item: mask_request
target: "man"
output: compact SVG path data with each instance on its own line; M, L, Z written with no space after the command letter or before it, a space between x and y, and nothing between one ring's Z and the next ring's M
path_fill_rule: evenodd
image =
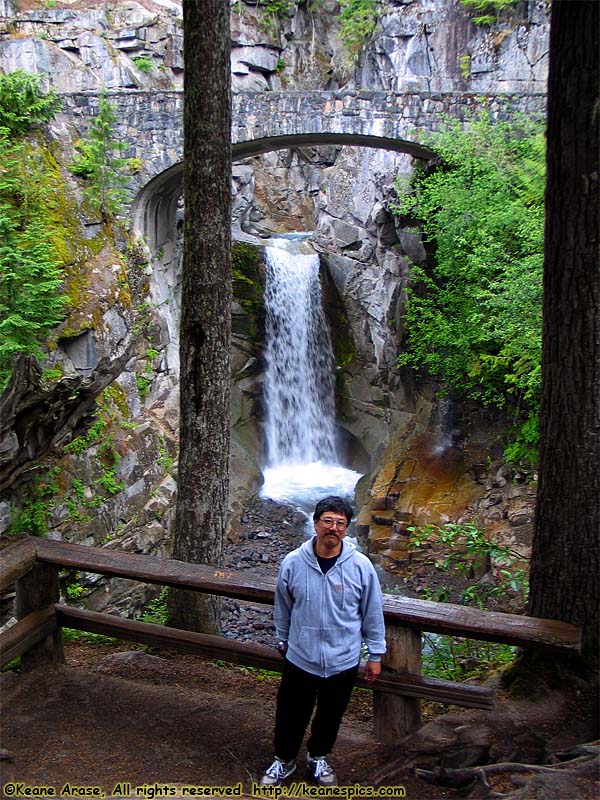
M369 652L365 671L366 679L371 682L381 674L381 655L386 650L381 589L372 562L344 538L352 516L352 509L348 502L338 497L328 496L317 503L313 517L316 535L284 558L277 578L274 615L279 651L285 658L277 702L274 741L275 759L261 779L261 786L276 785L296 771L296 758L316 701L316 710L307 744L307 767L315 781L321 786L337 786L337 776L325 758L334 745L342 718L348 704L358 668L363 639Z

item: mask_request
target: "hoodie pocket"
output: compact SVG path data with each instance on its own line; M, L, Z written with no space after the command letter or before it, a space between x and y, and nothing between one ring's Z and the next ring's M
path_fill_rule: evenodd
M319 664L321 660L320 655L320 628L316 627L303 626L299 635L297 648L301 656L308 662L315 664Z
M324 648L328 651L340 652L346 650L348 646L346 629L338 626L330 626L322 629Z
M333 668L340 663L346 663L351 655L352 648L348 632L345 628L337 626L317 627L303 626L297 641L297 653L305 662L320 668Z
M323 657L324 667L333 668L341 662L345 662L348 658L350 653L350 646L348 634L345 628L330 626L322 629L323 645Z

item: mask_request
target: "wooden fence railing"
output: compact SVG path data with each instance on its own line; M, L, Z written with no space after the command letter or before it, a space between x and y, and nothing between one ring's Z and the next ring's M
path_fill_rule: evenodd
M0 635L0 661L3 666L21 655L25 670L43 662L63 660L61 627L69 627L163 648L172 648L234 663L281 671L281 657L269 647L186 631L71 607L60 603L59 569L67 568L220 595L242 600L270 604L274 602L274 585L251 580L243 573L144 555L28 537L0 549L0 592L16 584L16 607L18 622ZM371 685L359 674L357 686L374 689L375 734L382 742L391 743L420 724L419 699L462 706L492 709L494 702L493 694L488 688L429 678L421 675L421 632L426 631L522 646L580 651L580 630L574 626L563 622L479 610L455 605L386 595L384 609L388 649L381 678Z

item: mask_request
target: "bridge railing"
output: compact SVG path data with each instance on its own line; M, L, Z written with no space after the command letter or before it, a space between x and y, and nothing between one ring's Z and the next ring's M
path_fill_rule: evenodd
M162 648L171 648L237 664L281 671L282 659L272 648L118 617L114 615L83 610L60 603L59 570L68 568L267 604L274 603L274 584L248 578L244 573L139 554L125 553L106 548L96 548L31 537L27 537L0 549L0 592L16 585L16 611L18 621L0 636L0 661L3 666L21 655L24 670L41 664L64 660L61 629L68 627ZM455 605L386 595L384 607L388 651L384 659L382 675L374 684L368 684L360 671L356 686L373 690L375 734L383 743L391 743L420 725L419 699L461 706L491 709L494 704L493 692L485 687L430 678L421 675L421 633L426 631L520 646L576 651L580 650L580 629L567 623L495 612L487 612Z

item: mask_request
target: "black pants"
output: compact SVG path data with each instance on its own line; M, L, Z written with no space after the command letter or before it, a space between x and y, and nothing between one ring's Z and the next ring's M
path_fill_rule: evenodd
M308 752L313 756L323 756L331 751L335 743L342 717L349 702L358 667L354 667L326 678L316 676L301 669L285 659L277 701L274 743L274 754L286 762L296 757L316 702L316 711L311 727L311 734L307 742Z

